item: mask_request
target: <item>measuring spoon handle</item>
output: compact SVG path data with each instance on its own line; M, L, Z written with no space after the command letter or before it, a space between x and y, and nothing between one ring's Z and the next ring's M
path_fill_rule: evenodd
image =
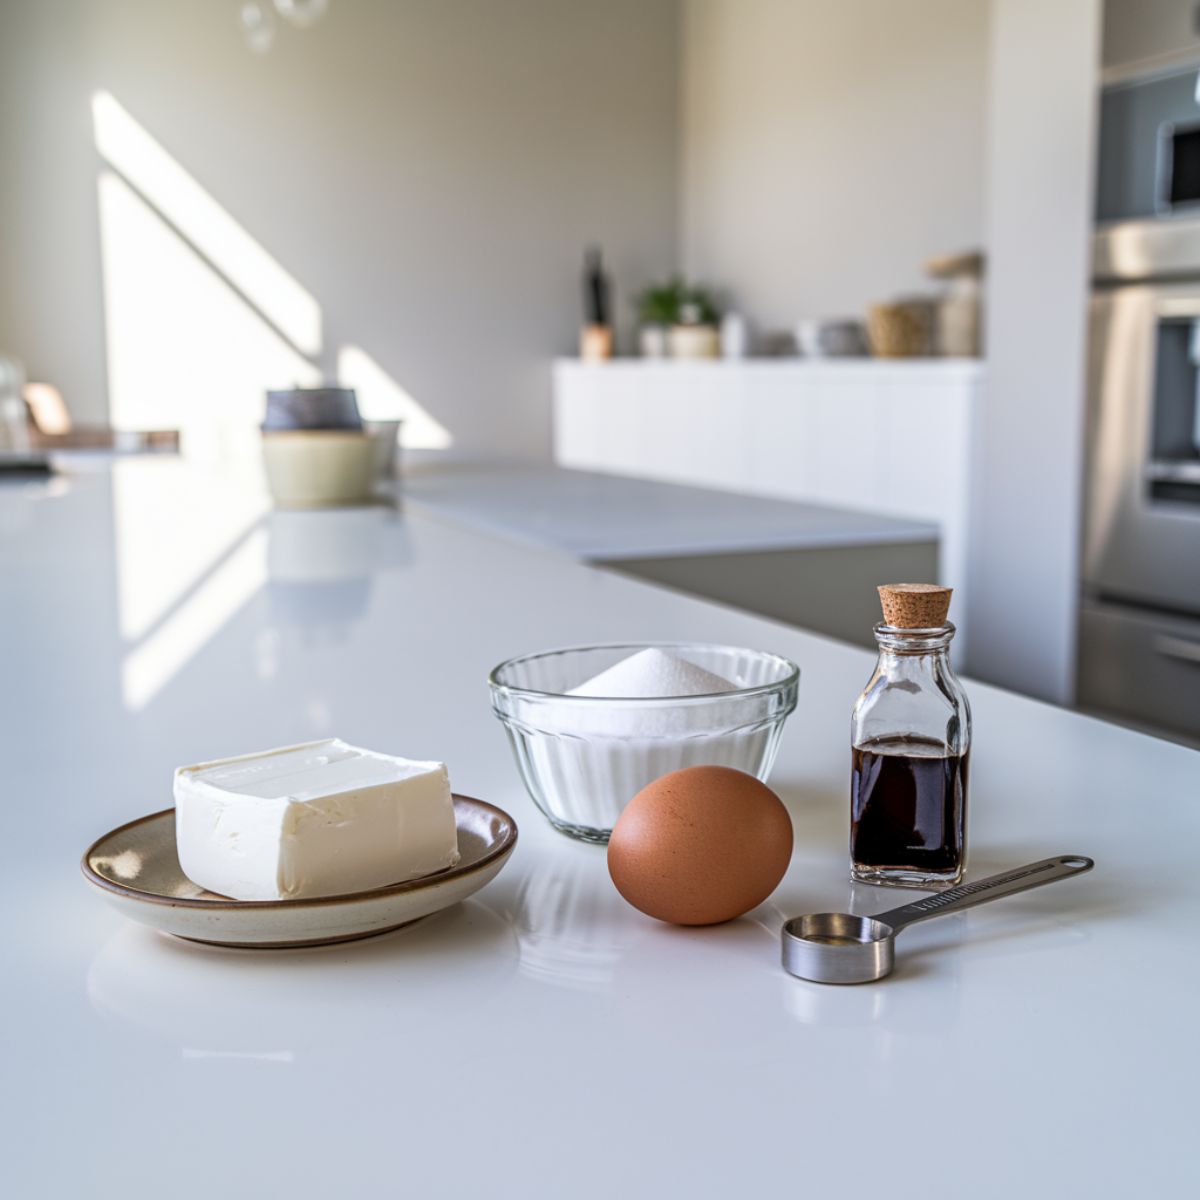
M969 883L959 885L945 891L880 914L875 914L874 919L886 924L897 930L915 922L958 911L1090 871L1094 865L1093 859L1079 855L1065 855L1047 859Z

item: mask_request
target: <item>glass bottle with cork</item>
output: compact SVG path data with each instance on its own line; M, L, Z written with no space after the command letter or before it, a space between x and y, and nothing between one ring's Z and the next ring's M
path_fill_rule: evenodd
M952 589L930 584L892 584L878 587L885 620L873 628L880 652L875 671L855 705L852 720L851 827L850 850L852 879L859 882L931 889L959 883L965 867L968 775L971 722L968 700L949 662L949 646L956 629L947 619Z

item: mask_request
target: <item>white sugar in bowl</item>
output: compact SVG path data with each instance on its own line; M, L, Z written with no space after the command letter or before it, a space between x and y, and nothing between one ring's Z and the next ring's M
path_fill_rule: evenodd
M680 768L701 765L727 765L766 781L775 758L784 722L796 706L800 671L791 660L767 652L705 643L638 643L589 646L551 650L512 658L495 667L489 678L493 709L507 732L524 785L539 809L559 831L586 841L605 843L623 807L648 783ZM693 694L645 695L653 685L687 690ZM655 665L648 675L639 675L635 667L647 657ZM628 694L602 695L606 686ZM697 685L714 689L696 694Z

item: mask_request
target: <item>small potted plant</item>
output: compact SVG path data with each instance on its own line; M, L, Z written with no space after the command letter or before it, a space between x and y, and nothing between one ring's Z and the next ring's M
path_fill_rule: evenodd
M717 312L711 296L705 289L688 284L677 275L663 283L647 286L637 297L639 325L639 346L642 356L660 358L668 354L676 358L701 358L716 357L719 352L719 338L716 326Z
M649 358L664 358L668 352L667 331L678 320L680 295L684 288L682 280L674 278L663 283L647 286L636 296L636 302L639 327L638 335L640 355Z

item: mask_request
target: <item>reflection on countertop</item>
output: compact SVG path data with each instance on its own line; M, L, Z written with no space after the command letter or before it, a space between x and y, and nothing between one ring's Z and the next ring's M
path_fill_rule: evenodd
M562 987L603 992L612 985L614 971L626 945L628 935L621 919L630 911L601 867L604 849L563 839L552 854L540 854L521 880L513 922L520 944L520 970L531 978Z
M405 521L396 508L381 505L349 509L319 510L276 510L267 517L268 544L267 573L270 611L281 623L319 633L343 635L346 627L363 618L369 606L373 578L380 572L401 569L415 562L415 554Z
M274 1063L293 1062L317 1052L323 1058L346 1056L368 1061L382 1032L395 1025L398 1013L417 1005L435 1004L444 1013L457 1005L465 1022L513 974L518 948L509 924L482 902L469 900L396 932L358 942L310 949L254 951L227 949L189 943L126 921L100 946L87 967L86 991L93 1010L103 1018L117 1020L158 1041L167 1041L189 1058L255 1058ZM314 1028L313 1011L329 1014Z

